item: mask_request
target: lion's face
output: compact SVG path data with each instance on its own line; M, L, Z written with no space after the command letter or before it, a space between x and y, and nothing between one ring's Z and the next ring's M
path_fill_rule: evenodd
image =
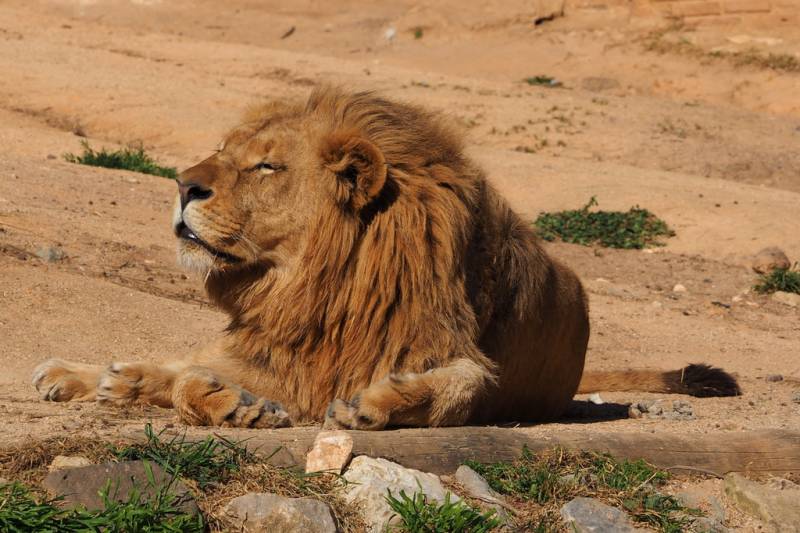
M179 192L173 219L173 228L179 242L179 258L184 267L203 273L259 265L269 268L290 265L302 250L307 228L323 202L356 212L382 187L386 172L384 161L379 151L355 131L324 130L313 118L301 114L241 125L225 138L216 154L181 173L178 180Z
M310 161L310 147L302 142L304 135L296 126L284 123L260 128L239 127L226 137L217 153L183 172L179 179L179 192L174 218L174 231L179 240L179 257L185 267L205 272L256 263L279 265L294 256L315 199L314 191L310 186L311 176L320 171Z

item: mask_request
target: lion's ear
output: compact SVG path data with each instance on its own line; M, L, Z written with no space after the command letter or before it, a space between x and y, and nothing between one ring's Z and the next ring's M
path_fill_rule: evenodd
M361 136L357 132L347 131L332 133L324 145L322 155L325 167L334 173L337 178L337 199L343 203L348 204L356 210L360 210L379 194L383 188L387 177L387 167L385 159L381 151L372 143Z

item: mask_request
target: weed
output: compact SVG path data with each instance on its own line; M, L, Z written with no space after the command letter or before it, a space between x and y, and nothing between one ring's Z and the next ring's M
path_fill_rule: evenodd
M423 28L418 26L413 29L413 34L415 39L421 39L423 36L424 32Z
M401 522L395 529L410 533L435 533L442 532L465 533L485 533L501 525L501 521L495 516L495 510L481 512L460 501L451 501L451 494L448 492L443 503L429 502L423 492L416 492L410 497L401 489L398 499L387 490L386 500Z
M148 422L144 430L147 441L145 444L135 444L119 449L113 448L112 453L118 460L148 460L158 464L167 472L173 475L179 475L195 480L201 489L210 483L225 480L233 471L237 471L244 462L253 460L253 455L238 443L219 437L208 437L200 441L187 441L184 435L176 435L167 440L162 439L163 431L156 433Z
M671 496L661 494L655 490L668 479L668 474L643 461L619 461L608 455L589 452L567 452L560 449L534 454L524 447L521 457L515 462L486 464L468 460L466 464L484 476L493 489L535 507L529 516L527 528L538 531L550 531L560 523L559 510L565 503L578 496L587 496L599 499L628 511L635 521L645 523L662 531L670 533L681 531L690 525L698 511L684 507Z
M635 206L626 212L610 211L601 211L589 212L590 208L597 205L596 197L592 197L582 209L540 214L534 224L542 238L549 241L559 238L565 242L588 245L596 242L605 247L629 249L640 249L650 246L659 246L664 245L656 239L662 236L669 237L675 235L665 222L647 210Z
M773 293L779 291L800 294L800 272L796 263L793 268L777 268L766 274L761 275L758 282L753 288L756 292L764 294Z
M34 492L29 488L19 483L0 485L0 531L20 532L25 531L50 532L95 531L199 532L206 530L202 515L190 515L179 509L180 499L170 492L173 480L156 488L151 469L146 469L148 480L156 490L151 498L144 498L141 491L135 489L129 493L127 500L118 501L109 495L110 484L101 491L104 508L100 510L88 510L84 508L65 509L60 506L63 498L48 499Z
M82 141L83 153L79 155L69 153L64 155L66 161L74 163L116 169L122 169L147 174L155 175L173 179L177 178L177 168L160 166L146 153L142 147L136 148L126 148L114 151L108 151L104 148L99 151L92 149L86 141Z
M523 80L525 82L529 85L543 86L548 87L558 87L562 86L562 83L556 79L552 77L543 75L538 75L536 76L528 77Z

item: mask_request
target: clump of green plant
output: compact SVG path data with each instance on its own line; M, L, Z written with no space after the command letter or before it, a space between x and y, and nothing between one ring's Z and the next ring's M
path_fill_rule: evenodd
M161 166L144 151L143 147L135 148L126 148L114 151L108 151L104 148L97 152L90 147L87 141L82 141L83 154L77 155L70 153L64 155L65 161L92 166L116 169L122 169L142 173L160 176L172 179L177 179L177 168Z
M485 533L501 525L501 521L496 517L494 510L481 512L460 501L451 501L451 494L447 492L444 503L429 502L423 492L415 492L412 496L408 496L402 489L397 497L387 491L386 500L395 514L399 517L400 523L394 529L410 533L437 533L441 532L464 533Z
M146 443L130 445L119 449L112 448L113 456L119 460L148 460L160 465L165 471L173 475L178 475L192 479L202 488L212 482L224 481L233 472L238 471L243 463L254 460L254 456L240 443L230 441L221 437L208 437L199 441L191 441L186 439L185 435L175 435L168 439L162 439L163 431L155 433L149 422L144 429Z
M753 288L757 293L767 294L779 291L800 294L800 272L796 263L793 268L777 268L766 274L760 275L759 280Z
M100 494L103 501L103 510L88 510L82 507L71 509L60 507L63 497L49 499L20 483L0 484L0 530L13 532L32 531L51 533L82 531L119 531L182 532L192 533L206 531L202 516L198 514L188 514L179 508L181 500L171 492L172 480L155 488L153 495L146 498L140 490L132 489L126 500L118 501L110 495L111 487L107 484ZM149 483L155 484L151 469L146 469Z
M535 75L537 76L526 77L523 81L530 85L542 86L549 87L558 87L562 86L562 83L556 79L552 77L544 75Z
M420 39L422 38L424 34L424 29L420 26L418 26L413 29L413 35L415 39Z
M663 246L657 238L674 236L674 232L664 222L649 211L636 206L626 212L612 211L590 211L591 207L598 205L595 196L581 209L550 213L546 212L539 215L534 224L540 236L545 240L552 241L558 238L566 242L585 245L597 243L605 247L628 249L642 249L649 246Z
M624 508L635 521L645 523L664 532L673 533L685 530L700 511L684 507L672 496L661 494L657 490L669 477L668 473L660 470L642 460L632 461L627 460L619 461L608 455L589 452L569 452L557 449L535 454L524 448L521 456L517 461L486 464L468 460L466 464L481 474L495 491L535 505L528 528L540 531L550 531L560 523L559 509L573 498L581 496L596 498L615 506Z

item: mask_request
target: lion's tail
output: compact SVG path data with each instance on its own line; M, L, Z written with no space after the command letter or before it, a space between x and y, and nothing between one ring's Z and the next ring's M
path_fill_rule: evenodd
M741 390L735 378L724 370L704 364L691 364L682 369L673 371L639 370L607 371L585 371L579 385L578 393L625 391L634 391L664 393L677 393L700 397L737 396L741 394Z

